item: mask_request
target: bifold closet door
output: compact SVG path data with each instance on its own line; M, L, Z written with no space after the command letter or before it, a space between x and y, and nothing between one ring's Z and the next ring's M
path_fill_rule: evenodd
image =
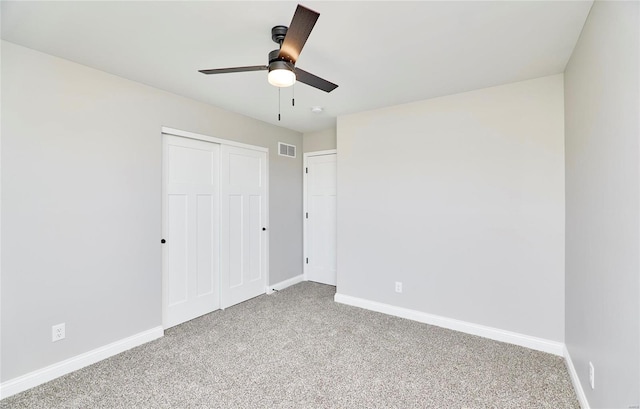
M164 327L168 328L210 312L220 308L219 243L219 199L220 145L214 143L168 135L163 135L163 242L163 307Z
M227 307L265 293L267 282L266 216L267 184L266 152L231 146L221 145L221 305L222 309Z

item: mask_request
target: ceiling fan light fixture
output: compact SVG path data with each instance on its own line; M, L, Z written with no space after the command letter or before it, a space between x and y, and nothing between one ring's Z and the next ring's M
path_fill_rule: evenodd
M278 87L288 87L294 85L296 81L296 76L291 67L284 61L274 61L269 65L268 82L272 85Z

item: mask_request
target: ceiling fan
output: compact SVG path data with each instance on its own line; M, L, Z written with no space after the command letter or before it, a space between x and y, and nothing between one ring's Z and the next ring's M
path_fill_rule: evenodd
M271 32L273 41L279 44L279 48L270 52L268 56L268 65L262 65L226 68L199 70L202 74L217 74L268 70L268 82L277 87L289 87L298 81L326 92L332 91L339 86L294 66L320 14L301 5L298 5L289 27L279 25L272 28Z

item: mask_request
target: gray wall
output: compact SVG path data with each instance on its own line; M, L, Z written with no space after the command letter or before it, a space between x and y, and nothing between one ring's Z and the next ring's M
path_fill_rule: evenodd
M293 159L277 156L277 141L302 145L302 135L76 64L8 43L2 42L2 247L1 340L2 382L162 324L161 323L161 125L270 148L270 282L274 283L302 273L302 157ZM66 322L66 340L51 343L51 325Z
M639 223L640 202L639 195L639 115L640 111L639 92L639 2L604 2L596 1L565 72L566 160L566 344L590 405L594 408L636 408L640 400L640 258ZM589 387L589 361L593 362L595 369L595 390Z
M338 152L338 293L437 315L561 342L564 336L564 209L563 82L561 74L553 76L346 116L337 118ZM403 294L394 293L394 281L404 282Z
M332 127L324 130L313 132L303 133L303 153L335 149L337 145L336 134L336 128Z

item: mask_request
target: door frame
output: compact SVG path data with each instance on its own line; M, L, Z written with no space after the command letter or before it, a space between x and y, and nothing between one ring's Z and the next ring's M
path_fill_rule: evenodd
M308 241L307 236L308 232L307 221L308 220L306 216L308 211L307 204L307 189L308 183L307 176L308 160L310 157L330 155L335 154L337 157L337 149L326 150L309 152L303 153L303 210L302 214L303 222L303 256L302 260L303 266L303 280L308 282L308 265L306 260L308 253L307 245Z
M162 126L160 136L160 143L163 144L164 135L170 135L209 142L221 145L225 145L249 149L266 153L266 159L265 186L266 190L265 201L265 227L267 227L265 241L265 293L267 293L269 288L269 239L270 235L269 222L269 148L242 143L234 141L168 127ZM168 254L166 250L166 245L161 247L161 275L162 325L165 330L167 327L166 317L167 297L168 290L166 276L167 262ZM165 176L164 172L165 158L164 147L161 154L162 173L161 184L161 236L159 240L163 239L166 235L165 198ZM219 292L219 299L222 300L222 294ZM219 285L218 292L222 291ZM217 235L221 234L220 228ZM221 217L218 213L217 218ZM217 199L220 200L220 194Z

